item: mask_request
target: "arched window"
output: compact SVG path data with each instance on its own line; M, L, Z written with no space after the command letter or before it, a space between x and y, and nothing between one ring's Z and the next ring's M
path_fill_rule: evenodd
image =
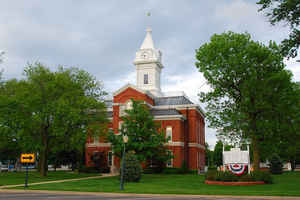
M166 129L166 138L168 139L169 137L169 142L172 142L172 127L171 126L167 126Z

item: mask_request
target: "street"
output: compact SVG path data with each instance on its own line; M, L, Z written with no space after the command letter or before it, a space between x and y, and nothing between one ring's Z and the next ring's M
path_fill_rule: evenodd
M51 199L58 200L74 200L78 199L85 200L120 200L124 199L139 200L169 200L173 199L182 200L188 199L211 200L228 200L253 199L257 200L264 199L298 199L294 197L285 197L229 197L231 196L226 197L222 196L217 197L215 196L194 196L184 195L180 196L172 195L152 195L142 194L138 195L134 194L123 194L93 193L75 193L73 194L69 192L63 193L65 192L31 192L33 191L27 192L23 192L15 191L11 192L7 191L3 192L0 191L0 200L47 200Z

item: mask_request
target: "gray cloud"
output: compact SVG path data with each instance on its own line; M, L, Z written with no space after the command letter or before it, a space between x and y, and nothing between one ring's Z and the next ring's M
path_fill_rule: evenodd
M4 63L0 65L4 70L4 77L8 79L21 76L23 69L28 62L41 61L54 70L59 65L80 67L86 70L104 82L107 91L111 92L116 90L127 82L135 83L135 67L132 63L136 52L144 39L146 26L151 26L153 30L153 36L156 47L163 51L163 63L165 67L162 74L162 89L167 90L184 90L193 101L198 102L197 94L200 90L205 91L209 89L207 86L201 87L205 81L203 77L194 66L195 60L195 50L208 41L212 34L232 30L238 32L248 32L252 35L254 40L259 40L266 43L270 40L280 41L288 35L288 28L279 26L275 27L270 26L263 14L256 12L258 8L254 1L242 0L181 1L171 0L143 0L119 1L115 0L105 1L81 1L69 0L61 1L57 0L47 1L30 0L24 1L11 0L1 4L0 11L0 51L5 51ZM293 59L287 62L289 69L294 72L294 79L300 81L300 73L297 68L298 64ZM210 144L214 144L215 138L213 129L207 129L206 139ZM152 13L152 17L145 17L148 11Z

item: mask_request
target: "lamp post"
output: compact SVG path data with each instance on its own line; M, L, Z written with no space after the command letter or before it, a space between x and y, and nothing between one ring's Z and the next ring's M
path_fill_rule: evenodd
M123 145L124 145L122 158L122 162L121 177L120 186L120 190L124 190L124 180L125 164L125 148L126 144L128 141L128 137L127 135L123 135Z

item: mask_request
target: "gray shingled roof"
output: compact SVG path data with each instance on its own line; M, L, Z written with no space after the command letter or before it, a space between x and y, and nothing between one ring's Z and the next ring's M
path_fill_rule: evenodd
M154 99L155 105L155 106L170 105L180 105L193 104L193 102L192 102L184 96L176 96L172 97L164 97L156 98Z
M107 107L110 108L112 107L113 101L111 100L105 100L104 102Z
M150 113L154 116L170 115L180 115L180 113L175 109L162 109L164 110L152 109L154 110L150 110Z

